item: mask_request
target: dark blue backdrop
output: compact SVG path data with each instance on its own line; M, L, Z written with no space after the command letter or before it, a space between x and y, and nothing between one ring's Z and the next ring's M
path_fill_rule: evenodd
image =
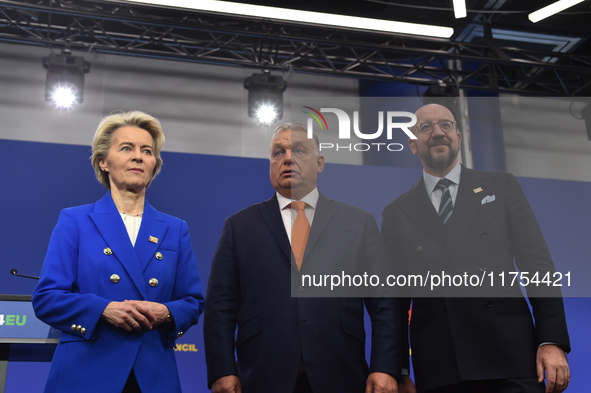
M0 294L32 294L36 281L10 276L10 268L17 268L21 274L39 275L51 231L62 208L93 202L99 199L106 191L95 179L89 159L90 147L4 140L0 139L0 164L3 191L0 195L1 222L0 229ZM271 197L274 192L268 181L268 160L178 153L163 153L164 165L162 172L148 191L148 199L159 210L185 219L189 225L202 279L206 286L210 262L225 218L244 207ZM591 183L519 178L540 222L559 271L577 270L577 279L588 282L591 250L590 234L591 210L588 205ZM382 207L412 186L420 176L420 169L328 164L319 181L319 189L326 195L358 206L373 213L379 223ZM591 298L566 298L565 302L573 350L570 359L573 379L568 391L572 393L588 393L586 377L591 343L588 333L591 326ZM201 326L197 325L178 342L182 344L193 344L196 351L187 345L188 351L176 352L184 392L207 392ZM6 393L41 391L50 364L14 361L9 363Z

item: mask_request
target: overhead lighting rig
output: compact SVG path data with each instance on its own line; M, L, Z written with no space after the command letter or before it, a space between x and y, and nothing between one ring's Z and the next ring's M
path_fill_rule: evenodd
M224 14L237 15L262 19L281 21L320 26L328 26L353 30L359 30L383 33L394 33L444 38L449 39L454 33L453 28L442 26L420 24L398 21L385 20L316 12L257 5L215 0L126 0L130 2L182 9L186 9Z
M566 9L571 7L584 1L585 0L559 0L534 12L530 13L528 17L531 22L536 23L542 20L558 13Z
M86 61L81 57L72 55L68 46L60 54L51 53L48 57L43 58L43 66L47 70L45 94L46 101L51 101L58 108L68 109L77 104L83 103L84 83L84 75L90 71L90 63Z
M279 120L283 117L283 93L287 87L287 82L280 76L271 75L269 69L265 68L262 73L254 73L251 77L247 77L244 81L244 88L248 90L248 117L256 117L258 121L264 124L272 124L274 121Z

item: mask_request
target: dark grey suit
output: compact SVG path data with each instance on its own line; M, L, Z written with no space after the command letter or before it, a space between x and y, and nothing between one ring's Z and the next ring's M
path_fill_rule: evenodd
M451 227L448 232L439 218L428 196L422 178L413 188L384 208L383 215L383 236L392 259L397 263L403 272L421 274L426 272L476 275L481 276L486 272L517 271L513 261L522 272L554 272L554 266L540 228L516 178L508 173L475 171L462 167ZM468 380L474 380L536 377L535 361L537 346L545 341L563 345L569 351L569 341L560 291L556 288L544 291L539 287L528 287L535 324L518 286L501 286L499 280L483 294L467 297L414 297L410 333L414 371L419 392ZM493 202L482 204L482 199L489 195L495 197ZM410 298L402 308L408 310Z

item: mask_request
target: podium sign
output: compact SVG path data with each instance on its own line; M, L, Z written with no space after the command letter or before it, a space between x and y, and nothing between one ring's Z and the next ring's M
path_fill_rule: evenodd
M19 295L0 295L0 393L5 393L9 362L24 362L51 361L56 344L59 340L60 332L36 318L31 302L31 296Z
M36 318L29 296L11 295L0 295L0 343L58 343L60 332Z

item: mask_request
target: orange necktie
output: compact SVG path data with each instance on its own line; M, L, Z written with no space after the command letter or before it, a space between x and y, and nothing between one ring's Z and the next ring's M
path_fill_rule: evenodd
M305 213L306 202L297 201L291 203L291 208L295 209L298 213L292 227L292 235L291 240L292 250L298 271L300 271L306 246L310 231L310 225Z

